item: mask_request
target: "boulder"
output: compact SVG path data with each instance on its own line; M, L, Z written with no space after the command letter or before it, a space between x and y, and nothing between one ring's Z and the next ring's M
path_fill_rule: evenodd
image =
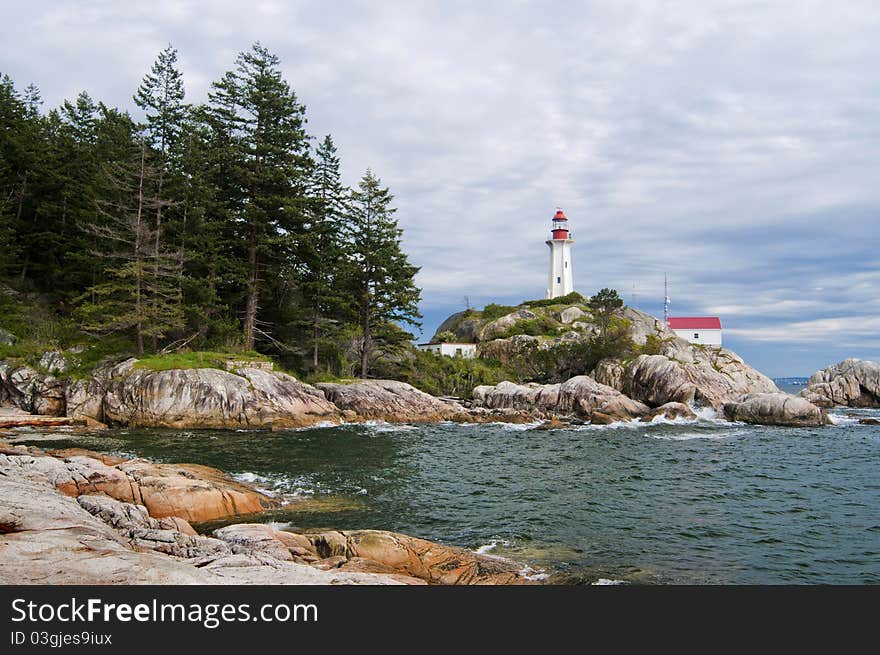
M134 426L182 428L283 428L307 426L326 421L339 421L339 411L317 389L283 373L251 368L237 369L234 373L215 369L179 369L159 371L135 368L131 359L127 372L121 364L122 375L113 375L103 398L102 408L104 421Z
M0 327L0 345L12 345L16 342L16 337L10 332Z
M521 567L507 560L478 554L462 549L447 546L397 533L374 530L345 531L348 559L361 558L406 575L422 579L429 583L450 585L481 584L519 584L525 581L518 572Z
M39 367L45 370L51 375L61 374L66 372L70 369L71 364L61 351L47 351L42 354L39 363Z
M389 380L361 380L348 384L320 383L316 385L325 395L328 400L341 410L353 412L359 420L381 420L391 422L429 422L453 419L466 413L464 407L455 402L441 400L421 391L406 383Z
M644 415L650 410L645 404L632 400L611 387L601 384L588 376L576 376L561 384L541 385L535 384L521 385L506 381L494 386L482 385L475 388L473 394L475 403L493 409L503 408L530 411L539 416L549 417L564 415L574 415L589 418L595 413L598 422L609 420L627 420Z
M63 383L53 376L40 373L28 366L16 366L8 362L0 362L0 404L11 404L29 413L41 415L56 416L63 416L65 412L65 396Z
M564 309L559 313L559 318L562 323L566 324L570 324L588 315L577 306L572 306Z
M802 397L816 405L823 407L841 406L858 407L880 407L880 363L856 359L848 359L817 372L810 377L807 387L799 393Z
M829 419L823 410L803 398L780 392L746 395L733 402L726 403L723 408L725 416L728 420L745 422L750 424L804 427L825 425L829 423Z
M479 331L477 335L479 341L488 341L499 337L506 333L520 321L531 320L538 319L537 314L525 308L519 308L519 309L492 321L482 327Z
M636 345L644 345L649 335L656 337L662 341L671 342L679 339L675 332L670 329L663 321L651 315L628 306L623 308L621 313L623 318L629 321L631 337Z
M676 402L670 402L651 410L640 419L644 422L650 422L658 417L662 417L668 420L684 419L689 420L694 420L698 417L689 406L685 404Z

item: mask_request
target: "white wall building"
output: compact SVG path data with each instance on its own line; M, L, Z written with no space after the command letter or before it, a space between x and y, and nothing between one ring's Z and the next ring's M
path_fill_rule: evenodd
M418 349L427 352L431 352L436 355L440 355L452 357L475 358L477 354L477 346L473 343L449 342L432 342L430 343L418 344Z
M561 209L556 212L552 221L551 238L545 242L550 249L550 261L547 294L547 299L567 295L573 291L573 282L571 262L571 246L574 242L568 228L568 220Z
M674 331L677 335L691 343L717 347L722 347L722 327L720 318L716 317L668 317L667 322L668 327Z

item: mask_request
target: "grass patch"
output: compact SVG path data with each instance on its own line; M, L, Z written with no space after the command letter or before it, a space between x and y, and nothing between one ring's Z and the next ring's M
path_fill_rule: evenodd
M548 299L543 299L526 301L522 304L528 305L530 307L551 307L555 305L559 305L566 306L586 303L586 298L576 291L574 291L564 296L561 296Z
M484 307L484 308L480 313L480 318L487 322L495 320L513 312L517 310L517 307L513 306L509 306L490 303Z
M151 355L140 358L134 367L158 371L177 369L187 369L210 368L225 370L225 362L232 360L237 361L243 360L272 361L269 357L253 351L234 353L229 353L206 351L193 351Z

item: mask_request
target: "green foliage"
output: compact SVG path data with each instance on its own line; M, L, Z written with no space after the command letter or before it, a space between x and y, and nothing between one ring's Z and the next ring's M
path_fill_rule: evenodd
M360 377L368 377L375 348L386 349L394 344L400 332L390 328L396 321L418 326L420 291L415 285L414 279L419 268L410 264L401 247L402 232L393 216L396 211L391 205L393 197L387 187L382 187L380 180L368 169L361 179L357 189L351 193L349 220L350 253L352 262L348 288L362 337Z
M562 324L548 316L540 315L534 319L521 319L507 329L499 338L508 338L517 335L544 336L556 336Z
M405 358L393 364L384 365L379 369L383 377L389 377L406 382L432 395L445 395L470 398L474 387L485 384L493 385L514 378L514 373L495 360L479 358L470 359L441 356L411 349Z
M549 299L545 299L526 301L522 304L528 305L530 307L548 307L556 305L568 306L586 303L586 298L576 291L574 291L564 296L561 296Z
M354 193L341 183L339 154L329 134L314 149L306 128L305 108L282 76L279 59L258 43L238 55L231 70L213 84L206 105L193 107L185 103L183 76L177 68L177 51L170 45L161 52L133 95L145 121L137 124L125 111L105 106L84 92L42 115L36 87L18 91L9 76L0 77L0 283L47 298L38 314L33 303L21 311L0 300L0 324L21 338L15 347L23 354L80 343L91 345L82 358L110 355L96 345L109 344L120 354L180 349L223 352L247 348L271 354L291 369L343 376L400 357L409 336L396 323L417 325L419 293L413 278L418 269L406 259L389 191L369 170Z
M460 340L455 333L451 331L447 330L437 334L434 339L434 341L439 342L456 342Z
M663 341L660 337L654 334L647 334L645 344L641 346L640 354L653 355L658 355L662 353Z
M480 313L480 317L485 321L488 322L498 319L517 310L518 307L495 304L494 302L486 305Z

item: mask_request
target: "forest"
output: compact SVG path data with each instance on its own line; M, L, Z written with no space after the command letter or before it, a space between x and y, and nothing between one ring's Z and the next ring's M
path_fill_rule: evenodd
M45 111L37 86L19 87L5 74L0 82L0 328L15 334L19 347L89 347L102 353L127 353L139 356L211 350L269 355L286 369L314 376L374 376L403 353L414 358L407 326L418 326L420 291L413 280L418 270L403 251L392 194L375 172L366 169L353 189L342 184L340 155L331 135L316 137L308 133L305 106L282 75L279 58L259 43L238 55L231 68L213 82L205 103L189 103L176 49L169 45L133 87L131 111L109 106L85 93Z

